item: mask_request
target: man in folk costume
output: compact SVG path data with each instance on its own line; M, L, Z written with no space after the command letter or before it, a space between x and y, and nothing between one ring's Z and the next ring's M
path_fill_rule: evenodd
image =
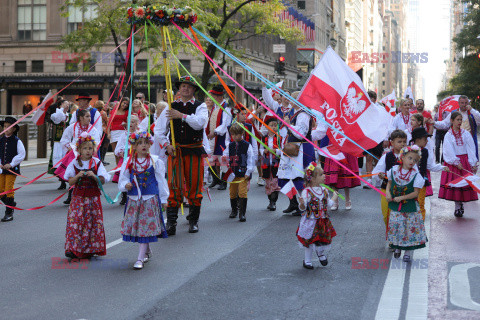
M462 123L461 128L471 133L474 141L476 150L475 149L475 153L478 161L478 149L477 130L477 126L480 125L480 112L472 108L470 104L467 96L461 95L458 100L459 107L458 111L462 114ZM430 120L429 123L434 123L434 127L441 130L446 130L450 129L451 125L450 121L451 113L450 113L441 121L435 121Z
M277 114L280 118L284 119L292 117L295 111L290 102L288 98L282 95L279 102L275 101L272 96L272 90L264 87L262 89L262 98L264 99L265 105L269 107L273 112ZM284 91L288 94L290 92Z
M79 109L89 110L91 116L91 120L90 124L92 124L97 131L98 132L103 132L102 122L101 115L96 109L89 105L89 104L92 99L88 93L84 92L81 92L76 100L78 103ZM77 112L74 112L70 120L70 125L76 123L77 121Z
M155 128L155 135L159 135L161 144L166 150L168 157L168 169L167 174L170 193L168 200L167 215L167 235L175 235L179 208L183 201L184 196L188 199L189 205L189 233L198 233L198 223L203 195L202 190L204 174L203 157L206 153L203 145L204 129L208 120L208 110L206 104L195 99L194 94L198 87L189 76L183 76L174 84L178 90L179 98L171 104L171 108L162 112L159 121L159 126ZM170 130L170 124L169 120L173 120L173 131L167 136ZM172 135L175 140L175 149L172 143Z
M215 104L210 116L206 130L206 132L208 139L215 139L213 154L213 161L211 169L213 180L209 187L212 188L218 184L221 186L217 190L225 190L227 186L227 182L220 180L220 159L226 147L226 143L225 141L227 133L227 129L231 124L232 118L231 109L224 98L225 91L221 85L215 85L209 92L216 101L222 108Z

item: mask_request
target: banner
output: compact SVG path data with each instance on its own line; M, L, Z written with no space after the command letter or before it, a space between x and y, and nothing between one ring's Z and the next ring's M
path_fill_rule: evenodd
M40 105L35 112L32 117L32 122L36 123L37 126L44 124L46 111L47 111L50 106L53 102L53 96L51 92L50 90L43 100Z

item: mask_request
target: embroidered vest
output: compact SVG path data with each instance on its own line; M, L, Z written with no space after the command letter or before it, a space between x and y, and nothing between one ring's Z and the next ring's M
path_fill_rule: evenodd
M306 211L301 215L307 215L307 218L319 219L322 218L327 218L327 203L328 194L326 190L323 190L323 197L320 201L320 198L316 195L311 190L307 189L308 194L309 193L311 198L307 205Z
M234 173L236 177L245 177L246 171L247 171L248 153L249 143L244 140L237 142L231 142L229 145L229 161L230 167Z
M390 192L393 198L405 195L414 192L413 183L414 185L415 178L418 173L416 173L412 180L406 185L398 185L395 181L393 177L393 171L391 177L391 182L392 180ZM393 201L388 203L388 207L392 210L402 212L416 212L417 210L416 203L416 199L411 199L409 200L405 200L399 203Z
M2 136L0 139L0 156L2 165L8 164L12 161L14 157L18 155L17 147L19 138L15 135L12 135L9 137ZM10 170L20 175L20 165L15 166L17 167L12 167ZM2 174L13 174L6 170L3 170Z
M101 194L97 181L90 177L80 177L77 183L73 189L73 196L86 197L100 196ZM94 167L85 171L92 171L97 176L97 169L98 168ZM84 170L79 169L74 165L75 175ZM77 159L72 160L77 162Z
M155 170L152 164L146 171L141 173L137 173L132 169L130 169L130 180L133 185L135 181L134 176L138 184L138 188L139 188L142 195L158 195L159 193L158 184L155 177ZM137 196L138 194L138 190L135 184L132 189L128 191L128 195Z
M385 163L386 167L385 170L387 172L396 165L398 165L399 164L397 159L393 151L391 151L387 153L385 159ZM388 179L386 177L382 182L381 189L386 189L387 183L388 183Z
M269 153L265 156L266 155L262 155L261 159L262 161L262 176L264 179L268 179L271 177L276 178L277 176L279 164L279 158L275 155ZM277 136L273 136L273 146L272 150L278 149L278 145ZM268 142L269 138L268 136L264 137L263 136L263 140L264 144L268 146Z
M176 144L186 146L191 145L195 145L195 147L182 147L181 150L183 155L191 155L189 154L201 155L206 153L202 145L203 141L203 128L199 130L195 130L187 124L187 122L180 119L174 119L173 123L175 139ZM172 108L187 115L195 114L197 108L201 105L200 101L195 100L193 104L189 101L184 107L183 102L173 102L171 105ZM171 134L170 137L171 140Z

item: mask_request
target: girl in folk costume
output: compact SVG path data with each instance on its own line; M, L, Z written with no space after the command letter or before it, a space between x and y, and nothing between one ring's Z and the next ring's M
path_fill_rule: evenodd
M79 154L68 166L65 172L64 177L73 188L73 193L72 200L68 209L66 232L65 255L69 258L89 258L95 255L101 256L106 254L106 248L102 206L100 198L101 194L98 184L98 179L103 184L111 178L106 171L101 161L93 156L96 152L95 139L84 131L76 141L76 148Z
M418 200L422 217L425 221L425 216L426 212L425 207L425 197L428 196L427 191L429 185L431 190L430 171L438 172L444 170L449 171L448 167L443 166L435 163L433 156L433 150L432 152L427 148L428 142L427 142L431 135L427 133L426 129L423 126L415 128L412 132L412 138L411 142L415 145L421 148L421 159L418 165L419 171L425 181L425 186L419 190Z
M122 135L120 136L114 152L115 157L119 159L117 167L121 167L123 163L124 152L126 147L128 148L128 141L127 137L128 131L124 130ZM132 114L130 120L130 131L129 129L130 134L138 132L139 119L137 115ZM119 204L123 206L127 203L127 192L122 192L122 198ZM112 182L118 183L120 174L120 171L117 171L114 175ZM128 152L128 156L130 156L130 149ZM122 124L126 127L126 122Z
M333 205L338 195L334 194L330 200L327 190L320 185L325 183L325 176L321 167L314 162L312 162L305 171L305 176L306 186L299 199L300 205L300 209L304 210L296 234L298 240L305 250L305 258L303 262L303 267L307 269L313 269L311 258L314 248L322 266L326 266L328 262L326 255L331 246L332 238L336 236L336 232L332 225L327 213L328 207Z
M69 112L70 102L62 99L57 101L55 108L55 112L50 115L50 119L53 123L52 132L53 147L48 167L48 172L53 175L55 171L59 164L59 163L66 154L66 149L61 145L60 141L66 128L71 116ZM66 181L59 178L61 184L58 190L66 189Z
M276 211L276 203L280 189L278 185L278 178L277 176L281 153L279 147L279 143L281 140L280 136L273 133L277 130L277 124L276 117L267 117L264 122L271 129L266 136L262 138L264 144L277 153L273 154L261 144L260 149L262 173L262 177L266 180L265 188L269 201L268 210L272 211Z
M24 146L20 139L17 136L17 134L19 127L15 118L8 116L2 121L0 121L0 126L3 127L4 135L0 137L0 194L14 189L15 180L17 175L20 174L20 164L24 159L26 154ZM0 200L6 205L5 216L0 220L3 222L13 221L14 208L16 205L14 198L15 192L11 192L1 196Z
M418 146L412 146L402 148L400 158L401 164L395 166L387 172L388 183L386 189L386 198L389 203L390 214L387 232L387 240L390 244L390 248L395 249L394 257L399 258L401 254L401 250L405 250L403 261L407 262L411 261L410 251L425 247L427 240L424 224L417 201L419 191L424 185L424 180L417 168L416 164L420 161L421 151Z
M95 127L91 124L91 114L88 110L80 109L77 112L77 121L66 128L61 138L60 143L67 153L59 166L55 171L55 175L62 179L67 180L64 175L68 166L78 155L78 151L76 148L76 143L82 133L88 133L92 137L94 141L101 141L101 132L97 131ZM70 204L71 201L72 189L70 189L68 196L64 204Z
M451 113L450 122L451 120L451 128L446 134L444 139L443 154L444 164L449 168L450 172L442 172L439 194L439 198L448 200L455 201L455 210L454 215L457 217L462 217L464 213L463 202L466 202L478 200L478 195L470 186L456 187L450 186L449 182L467 174L477 172L477 161L475 145L471 134L461 127L463 119L460 112L456 111Z
M281 156L278 174L280 188L283 188L291 179L298 192L302 191L304 187L303 174L304 170L311 162L315 160L315 154L314 147L306 140L302 138L305 137L311 141L312 139L311 134L314 123L314 119L308 114L302 110L296 105L294 105L295 114L289 119L284 120L288 126L284 126L280 131L287 132L283 139L283 152L288 156ZM289 207L282 212L286 213L291 213L294 215L300 215L297 199L294 196L290 201ZM298 97L299 91L292 93L292 97L296 99Z
M130 137L129 142L132 147L132 155L127 165L123 166L120 176L119 186L119 190L123 192L128 192L128 200L122 225L121 232L124 241L135 242L139 243L139 251L138 258L134 265L134 269L142 269L144 265L152 255L149 243L158 241L158 238L167 238L162 212L166 207L169 194L168 186L165 177L165 165L161 159L149 153L149 149L154 140L149 133L143 132L141 133L133 133Z
M252 113L246 120L252 122L254 132L257 139L257 144L257 148L260 149L260 144L258 140L262 140L267 134L267 130L264 125L267 115L267 111L265 109L262 105L256 103L256 107L254 112L257 118L255 118ZM261 161L262 154L259 153L258 161L257 170L259 174L257 182L258 186L265 186L265 180L263 176ZM258 118L263 121L263 123L256 119ZM263 101L263 97L258 100Z

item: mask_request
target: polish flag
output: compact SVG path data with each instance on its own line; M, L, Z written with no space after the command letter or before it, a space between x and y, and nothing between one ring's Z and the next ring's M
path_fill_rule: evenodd
M452 112L458 109L459 109L459 103L458 103L460 95L454 95L446 98L442 100L439 104L439 112L438 110L439 116L439 121L443 120L443 113L446 112Z
M292 199L298 192L292 180L288 180L290 181L279 191L285 194L289 199Z
M37 126L44 124L46 111L47 111L50 106L53 102L53 96L51 92L50 90L43 100L40 105L35 112L32 117L32 122L36 123Z
M232 169L229 168L227 171L227 172L224 173L222 177L222 180L228 182L232 182L234 180L235 176L235 175L232 170Z
M302 104L323 114L327 122L343 134L334 131L329 127L327 131L327 135L332 143L341 151L356 156L360 156L364 150L346 138L347 136L365 149L371 149L379 144L387 134L390 116L384 108L371 102L360 78L335 52L330 46L313 71L303 88L298 99Z
M478 193L480 193L480 177L472 174L466 174L466 175L462 177L458 177L457 179L451 181L448 185L455 188L459 188L469 186L473 189Z
M345 159L345 156L336 146L332 145L328 145L328 146L321 148L324 152L324 154L323 155L331 159L338 160L336 161L341 161Z
M392 117L396 116L395 104L396 98L395 90L393 90L392 93L384 97L380 102L384 104L387 111Z

